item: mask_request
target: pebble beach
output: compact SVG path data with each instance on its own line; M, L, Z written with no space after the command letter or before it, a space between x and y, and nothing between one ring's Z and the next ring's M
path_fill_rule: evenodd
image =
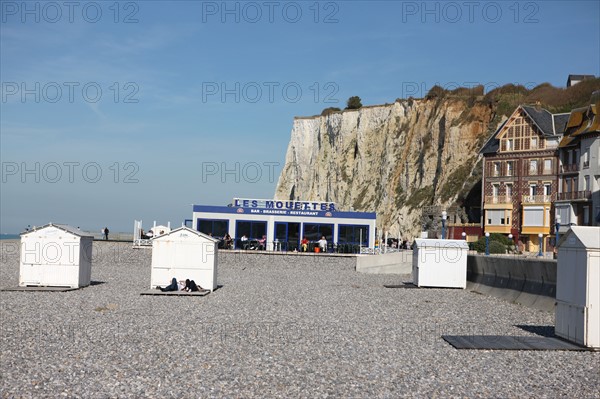
M410 275L359 274L354 270L355 258L317 254L284 256L223 251L219 252L218 289L205 297L141 296L150 286L151 249L132 249L130 243L95 242L91 287L65 292L0 292L0 384L2 398L24 397L139 398L147 397L326 398L468 397L473 398L600 398L600 352L457 350L440 338L446 334L511 335L530 336L553 331L554 314L520 306L465 290L385 288L412 280ZM19 269L18 240L1 241L0 287L17 287Z

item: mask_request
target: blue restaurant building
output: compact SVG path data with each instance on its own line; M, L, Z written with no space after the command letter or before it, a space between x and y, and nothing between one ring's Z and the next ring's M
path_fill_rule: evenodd
M266 250L299 251L301 238L305 237L313 244L323 236L327 239L330 252L355 252L358 247L375 247L376 212L359 212L339 211L333 202L250 199L235 198L230 206L193 205L193 218L187 221L194 228L201 232L220 239L228 233L234 240L234 247L239 249L244 247L240 240L245 235L252 243L266 236Z

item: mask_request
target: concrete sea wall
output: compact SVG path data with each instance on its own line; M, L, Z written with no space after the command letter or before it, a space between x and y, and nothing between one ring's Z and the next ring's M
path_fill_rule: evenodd
M467 261L467 288L473 291L507 300L525 306L542 310L553 311L555 305L556 287L557 261L546 259L534 259L519 257L469 255Z

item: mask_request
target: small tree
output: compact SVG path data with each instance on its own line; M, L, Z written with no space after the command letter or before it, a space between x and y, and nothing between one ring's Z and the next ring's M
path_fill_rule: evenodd
M358 109L362 107L362 105L360 97L356 96L353 96L348 99L346 109Z
M330 108L326 108L322 111L321 116L325 116L333 113L341 111L340 108L334 107L328 107Z
M504 254L506 253L506 249L505 245L500 242L496 241L490 241L489 246L490 255L491 254Z

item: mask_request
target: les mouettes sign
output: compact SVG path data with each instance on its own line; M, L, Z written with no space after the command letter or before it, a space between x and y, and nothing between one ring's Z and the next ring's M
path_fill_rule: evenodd
M336 211L335 203L331 202L321 202L299 201L264 200L258 199L252 199L234 198L233 207L240 208L260 209L265 210L297 211L328 212Z

